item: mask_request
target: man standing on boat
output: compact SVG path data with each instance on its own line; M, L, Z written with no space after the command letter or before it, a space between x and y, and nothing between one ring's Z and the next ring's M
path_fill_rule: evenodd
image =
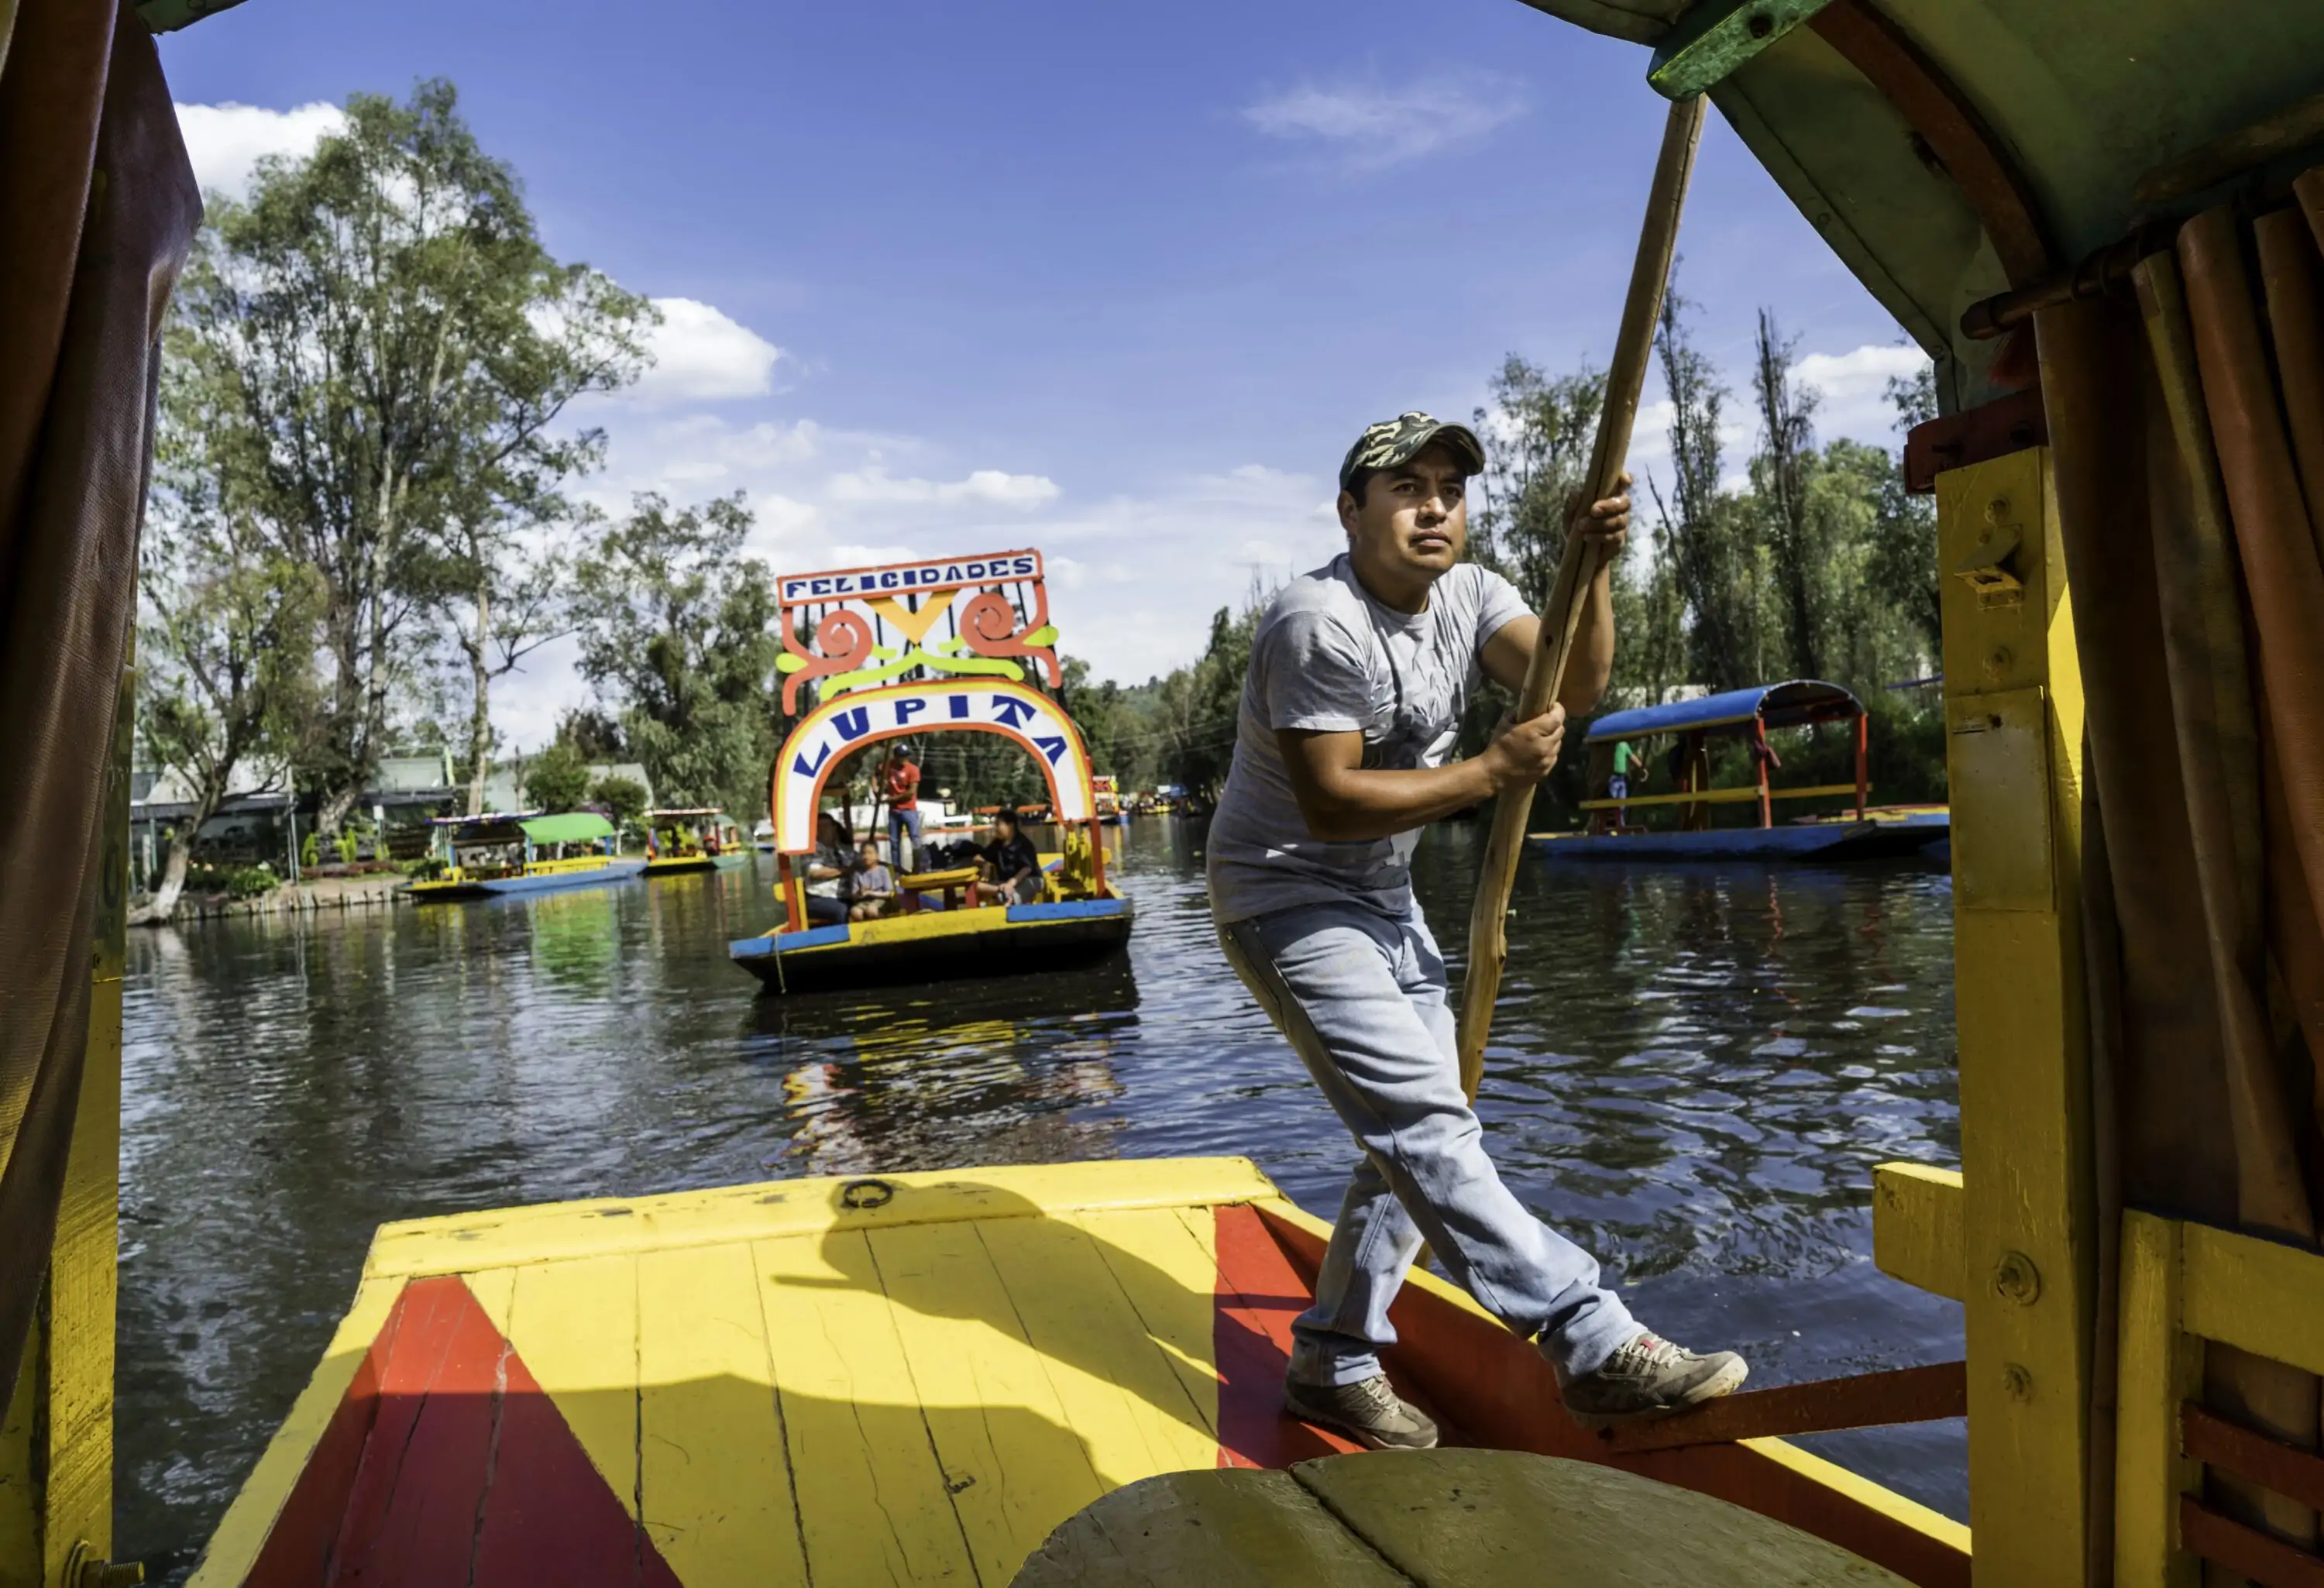
M1425 824L1548 776L1559 755L1566 714L1594 710L1610 671L1614 642L1609 568L1628 526L1628 496L1599 501L1574 517L1572 532L1600 537L1609 551L1586 599L1561 701L1540 717L1509 726L1478 757L1450 760L1473 675L1478 668L1516 693L1537 641L1538 621L1508 581L1463 558L1466 480L1484 468L1483 447L1468 428L1413 412L1368 427L1342 460L1338 508L1349 550L1284 589L1256 630L1230 775L1208 838L1211 908L1229 961L1300 1057L1362 1149L1319 1275L1314 1303L1297 1321L1285 1399L1296 1417L1340 1428L1370 1447L1431 1447L1437 1429L1388 1385L1377 1353L1396 1341L1388 1309L1425 1239L1461 1285L1508 1326L1535 1341L1556 1371L1568 1411L1590 1426L1662 1416L1731 1391L1748 1371L1734 1353L1699 1355L1653 1336L1600 1281L1596 1260L1529 1214L1500 1181L1461 1087L1445 965L1412 893L1409 861Z
M890 860L899 876L917 870L917 855L922 838L922 817L917 807L917 791L922 778L920 769L913 761L908 745L900 741L892 743L881 768L882 791L889 806ZM909 832L909 847L905 843L905 833Z

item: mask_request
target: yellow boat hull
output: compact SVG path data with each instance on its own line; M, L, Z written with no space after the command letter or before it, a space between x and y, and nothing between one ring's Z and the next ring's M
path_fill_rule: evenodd
M1293 1318L1306 1304L1326 1233L1244 1159L1124 1161L816 1179L454 1215L384 1226L374 1239L354 1303L317 1372L226 1515L192 1580L206 1586L360 1579L379 1588L438 1583L696 1584L1006 1583L1060 1524L1113 1489L1162 1473L1229 1466L1279 1468L1351 1447L1284 1415L1279 1396ZM1967 1583L1967 1530L1778 1440L1622 1456L1629 1470L1721 1496L1830 1539L1919 1583ZM1392 1372L1467 1443L1593 1459L1606 1448L1565 1418L1542 1358L1432 1275L1416 1272L1397 1305Z
M741 939L730 944L730 957L775 993L803 993L961 977L1047 972L1093 962L1119 950L1127 942L1134 923L1134 906L1124 897L923 912Z

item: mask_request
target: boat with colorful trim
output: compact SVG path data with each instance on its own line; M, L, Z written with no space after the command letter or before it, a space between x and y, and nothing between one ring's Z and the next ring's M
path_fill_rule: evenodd
M742 864L752 853L739 826L719 808L676 808L647 810L643 815L648 845L644 875L653 878L733 868Z
M1692 860L1729 858L1839 862L1909 854L1949 839L1950 814L1944 805L1869 807L1868 716L1854 694L1841 686L1813 679L1796 679L1607 714L1591 723L1584 743L1591 752L1589 781L1609 793L1580 802L1592 821L1584 831L1531 833L1543 854L1556 859ZM1772 786L1770 771L1781 763L1767 738L1769 729L1810 727L1826 724L1848 725L1854 735L1854 778L1850 783L1782 788ZM1670 792L1633 793L1616 766L1626 753L1633 765L1649 764L1637 742L1669 740ZM1755 781L1729 789L1713 787L1709 743L1719 737L1741 737L1749 743ZM1773 820L1774 803L1785 800L1853 800L1852 812L1803 817L1778 826ZM1715 826L1714 808L1737 802L1757 805L1757 826ZM1632 810L1673 809L1676 824L1664 829L1626 825Z
M646 864L644 858L614 854L614 827L607 818L592 811L555 814L500 814L433 818L435 869L410 882L405 891L415 902L443 901L599 885L639 875Z
M382 1226L337 1334L220 1526L192 1582L198 1588L327 1581L503 1585L1009 1583L1062 1524L1123 1486L1223 1468L1279 1470L1355 1448L1286 1414L1280 1394L1293 1319L1307 1303L1329 1231L1241 1158L993 1168L792 1181L448 1215ZM1416 1269L1397 1303L1389 1372L1466 1445L1613 1466L1730 1504L1785 1551L1853 1555L1849 1576L1718 1580L1876 1584L1967 1583L1968 1529L1781 1439L1628 1445L1582 1430L1564 1415L1548 1363L1452 1286ZM1237 1574L1195 1578L1098 1577L1125 1583L1376 1580Z
M1051 692L1062 686L1039 551L1027 550L784 577L777 581L785 649L783 709L798 711L801 688L814 683L818 697L788 734L771 771L770 800L784 926L729 945L730 958L779 995L967 975L1033 973L1104 956L1128 941L1135 906L1107 881L1105 836L1089 755L1076 724ZM951 732L997 734L1025 751L1046 781L1048 816L1062 830L1062 850L1043 859L1036 885L1008 902L974 903L974 869L899 874L888 912L867 919L812 921L805 868L817 849L825 787L843 768L881 742Z

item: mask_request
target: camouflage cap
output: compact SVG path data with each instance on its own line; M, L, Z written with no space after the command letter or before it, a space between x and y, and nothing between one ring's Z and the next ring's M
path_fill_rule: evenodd
M1349 489L1357 475L1400 466L1434 442L1444 443L1473 475L1484 471L1486 454L1473 430L1462 424L1439 420L1425 413L1415 411L1368 426L1345 456L1338 476L1342 490Z

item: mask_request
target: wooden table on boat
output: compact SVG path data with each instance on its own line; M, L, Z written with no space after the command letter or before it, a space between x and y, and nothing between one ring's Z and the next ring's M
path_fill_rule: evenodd
M960 891L977 879L979 872L974 864L941 870L902 874L898 879L898 887L907 900L906 909L909 911L919 909L919 895L930 892L942 892L946 910L960 908Z

